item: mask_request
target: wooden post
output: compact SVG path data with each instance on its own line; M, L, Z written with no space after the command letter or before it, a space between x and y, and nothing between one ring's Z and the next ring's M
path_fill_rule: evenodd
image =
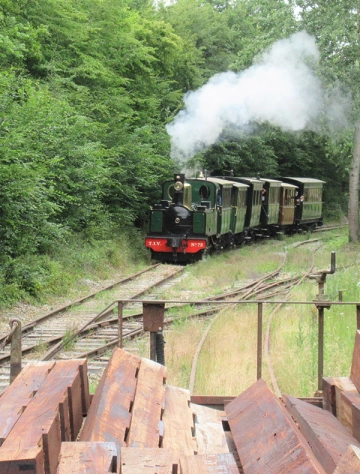
M357 330L360 330L360 305L358 305L356 306L357 316Z
M262 373L262 335L263 313L263 305L262 303L258 303L258 324L257 345L257 380L261 379Z

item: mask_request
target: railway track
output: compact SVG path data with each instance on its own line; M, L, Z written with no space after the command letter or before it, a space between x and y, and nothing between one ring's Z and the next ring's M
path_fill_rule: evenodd
M279 275L286 262L287 254L285 254L283 261L276 271L271 272L260 278L253 281L239 289L213 298L209 298L209 300L224 301L231 297L231 301L244 301L260 297L264 299L267 292L271 291L272 295L279 294L279 291L283 291L280 287L289 285L289 279L276 279ZM223 312L228 310L229 306L224 307L218 307L216 310L216 315L206 329L196 349L191 368L189 387L190 392L193 393L195 384L196 374L198 361L200 354L210 330L214 322ZM232 306L235 307L236 303Z
M121 280L109 286L50 312L22 325L22 360L24 365L30 360L34 359L38 360L88 358L89 362L89 377L98 377L104 370L113 347L117 345L119 336L118 330L117 301L124 299L156 299L156 288L163 287L168 281L170 286L187 268L174 265L163 265L157 264ZM230 300L269 299L280 296L284 299L293 286L297 284L303 276L288 278L281 278L281 271L286 262L286 255L283 262L277 270L266 275L239 288L206 299L207 304L194 304L195 309L187 318L212 318L221 312L221 308L216 302ZM140 302L127 303L123 316L123 337L125 346L126 341L137 337L142 334L142 306ZM9 384L10 363L10 347L0 350L0 392ZM165 312L165 326L170 325L174 320L169 314L173 306L167 305ZM194 385L196 369L196 360L191 377ZM302 242L298 245L315 242L317 239ZM0 347L6 336L0 334ZM196 353L201 352L202 341ZM266 346L270 352L270 345L268 341ZM264 360L270 360L266 354Z
M268 318L266 325L265 337L264 342L264 358L269 374L273 391L279 397L281 396L281 392L272 363L271 352L271 325L273 318L280 309L282 308L283 304L281 303L276 305L271 311ZM283 300L286 301L290 296L291 290L302 283L306 278L310 277L313 271L315 254L322 246L320 243L316 248L313 249L311 256L311 261L310 266L307 272L306 272L297 279L296 279L283 296ZM315 240L298 243L298 246L305 244L308 242L315 242Z
M285 302L289 297L292 289L299 285L312 274L314 265L314 258L316 251L324 244L318 243L318 238L297 243L295 247L308 244L316 244L317 246L312 250L310 267L306 272L292 277L281 278L281 271L286 264L287 254L279 268L274 272L270 273L259 279L254 281L237 291L218 296L212 299L219 301L231 297L231 300L244 301L253 299L271 302L272 299L281 297ZM271 324L273 316L283 305L277 305L271 311L266 323L266 328L263 346L264 362L270 375L271 383L273 387L273 391L280 397L281 393L273 367L271 357ZM229 306L223 308L219 308L215 311L216 315L207 326L195 352L192 364L189 387L190 392L193 393L194 389L198 362L201 352L211 328L217 317L229 309Z
M117 300L126 299L134 299L138 300L146 296L147 300L156 298L157 289L172 284L187 268L173 265L163 265L157 264L121 280L103 289L93 293L48 313L22 326L22 362L24 366L31 359L42 360L76 358L88 357L89 377L100 376L106 365L108 358L103 355L117 344L118 336ZM123 338L129 338L134 337L142 332L142 309L141 302L127 304L124 311ZM10 346L5 346L0 352L0 391L8 386L10 377ZM6 334L0 336L0 344L5 340Z
M329 225L324 225L320 227L318 227L312 232L317 233L319 233L333 230L338 229L348 228L348 225L346 224L341 225L337 224L327 224Z

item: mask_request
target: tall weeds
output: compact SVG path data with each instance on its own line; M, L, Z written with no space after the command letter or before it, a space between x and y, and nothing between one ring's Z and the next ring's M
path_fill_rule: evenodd
M179 293L194 300L194 292L198 298L240 286L246 282L278 267L285 253L289 255L286 263L281 276L302 274L310 269L314 248L319 247L315 254L313 273L329 269L331 252L336 250L336 272L326 278L325 293L330 300L338 300L339 289L343 292L344 301L360 301L360 259L357 246L348 246L346 230L315 236L296 236L280 241L265 242L260 246L251 246L200 262L188 269L190 276L180 284ZM195 392L199 394L226 395L238 395L256 380L257 305L239 306L235 309L225 311L213 325L201 353L196 375ZM281 391L296 396L311 396L316 392L318 383L318 313L315 305L293 305L285 304L272 318L270 347L273 366ZM333 306L325 312L324 357L324 376L349 376L356 328L356 306ZM182 381L182 386L187 387L189 382L188 376L195 347L202 336L201 327L195 332L196 323L182 327L180 331L172 329L166 345L166 363L171 381ZM291 293L291 301L314 301L319 290L315 279L307 279ZM272 308L265 304L263 334L265 334L267 319ZM270 377L263 363L263 377L270 385ZM298 247L294 244L307 239L314 241ZM169 296L176 299L176 292L174 288Z

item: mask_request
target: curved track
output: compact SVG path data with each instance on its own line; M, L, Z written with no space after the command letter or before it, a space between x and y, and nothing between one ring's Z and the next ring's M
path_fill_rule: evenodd
M80 358L87 357L89 361L89 373L101 374L107 362L111 349L118 344L119 337L118 330L117 301L124 299L140 299L146 295L146 299L156 299L156 295L148 295L157 287L161 287L169 281L177 281L177 277L187 268L174 265L164 265L156 264L116 282L109 286L50 312L22 326L22 348L23 366L31 359L46 360L54 358ZM194 304L196 310L187 317L202 318L221 313L221 309L215 302L229 300L270 299L281 294L284 299L293 286L301 283L307 274L292 278L280 279L280 273L286 261L286 254L284 260L277 270L240 288L207 298L208 304ZM132 339L142 334L142 309L141 302L128 303L123 314L123 339ZM0 391L9 384L9 370L10 350L9 345L2 350L1 346L8 335L0 335ZM266 329L265 346L265 361L271 374L270 339L271 316ZM203 337L196 352L191 373L190 390L194 387L197 360L206 337L207 332ZM173 318L165 317L165 327L173 322ZM274 391L278 390L275 376L272 375ZM299 245L318 241L314 239L302 242ZM172 307L167 305L165 316ZM215 304L211 305L212 300Z
M237 301L254 299L265 301L269 299L270 303L272 299L281 295L281 300L288 300L291 290L302 283L305 278L309 277L313 270L315 252L324 244L319 244L312 252L310 267L306 272L290 278L280 279L281 271L286 264L287 254L285 256L284 260L278 269L274 272L270 273L259 279L254 281L235 292L228 293L227 297L231 296L233 300L235 295ZM282 305L278 304L271 312L267 321L264 342L264 361L269 372L274 393L280 396L281 394L271 360L271 326L272 318ZM189 388L190 392L193 393L195 384L197 366L199 357L204 344L211 328L216 319L225 309L217 309L217 314L206 328L204 333L196 349L193 360L190 377ZM295 247L307 244L312 244L318 242L318 238L297 243ZM216 300L226 299L223 294L219 296L211 299Z
M24 366L30 359L47 360L55 358L71 358L94 357L105 352L117 344L118 338L117 300L126 299L138 299L144 297L151 299L157 296L149 294L184 272L185 268L172 265L163 265L157 264L121 280L100 291L93 293L38 318L22 327L22 358ZM127 304L124 316L124 337L132 337L142 331L141 318L141 303ZM6 346L0 353L0 390L6 387L9 383L10 363L10 346ZM89 373L101 373L105 365L105 360L93 363L89 360ZM1 335L0 343L6 339L6 335Z
M274 393L279 397L281 396L281 392L274 370L271 358L271 335L270 333L272 320L275 314L282 308L283 304L282 303L276 305L270 313L267 323L266 328L264 344L264 355L265 363L269 372L271 382ZM289 288L286 294L283 298L286 301L289 297L292 289L301 284L305 279L311 275L314 267L314 260L316 251L320 249L323 244L321 244L312 251L312 259L309 270L306 272L295 281L293 283ZM316 242L316 240L310 240L299 243L297 246L304 245L304 244Z
M225 300L230 297L238 301L247 300L260 295L262 299L266 293L270 291L274 294L274 288L279 288L283 285L287 286L289 279L274 281L274 278L279 275L286 262L287 254L285 254L284 259L278 269L254 281L235 291L211 298L216 301ZM225 309L218 308L216 311L217 315L215 316L207 327L196 349L192 363L190 376L189 389L192 394L194 390L195 382L198 360L202 349L212 325L215 321L224 311L229 309L229 306Z

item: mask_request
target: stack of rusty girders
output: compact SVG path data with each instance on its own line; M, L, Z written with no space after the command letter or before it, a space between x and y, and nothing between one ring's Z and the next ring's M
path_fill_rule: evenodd
M182 472L193 473L226 468L226 472L237 474L239 470L234 457L230 452L224 431L220 411L191 404L189 390L166 385L166 367L116 348L90 402L88 386L86 360L57 361L32 363L26 366L0 399L0 441L0 473L96 474L110 472L126 474L139 472L165 474L180 473L180 461Z
M322 473L347 474L360 472L360 332L357 330L350 377L323 378L323 395L321 407L315 405L288 395L283 395L280 401L270 390L261 379L227 405L225 410L244 473L258 474L269 473Z
M93 474L106 473L129 474L154 474L277 473L333 473L340 474L360 472L359 443L360 398L358 388L360 377L360 332L357 332L350 378L324 379L323 407L286 395L278 400L263 380L259 380L224 407L226 412L191 403L190 391L165 384L167 372L164 366L129 353L119 348L115 349L93 397L89 397L86 360L34 362L26 366L0 399L0 473L39 474Z
M62 441L75 441L83 423L83 415L87 413L90 401L87 377L87 366L86 359L81 360L38 362L29 363L15 380L6 390L0 399L0 473L31 473L56 472Z
M162 474L216 472L221 468L229 473L238 474L239 470L234 457L230 452L223 429L222 418L218 410L190 404L190 391L165 384L167 372L165 367L152 361L132 355L120 349L115 349L94 396L80 436L80 442L92 443L101 442L110 442L116 447L119 457L118 471L122 474L147 473L152 474L157 473ZM60 472L69 474L69 469Z

